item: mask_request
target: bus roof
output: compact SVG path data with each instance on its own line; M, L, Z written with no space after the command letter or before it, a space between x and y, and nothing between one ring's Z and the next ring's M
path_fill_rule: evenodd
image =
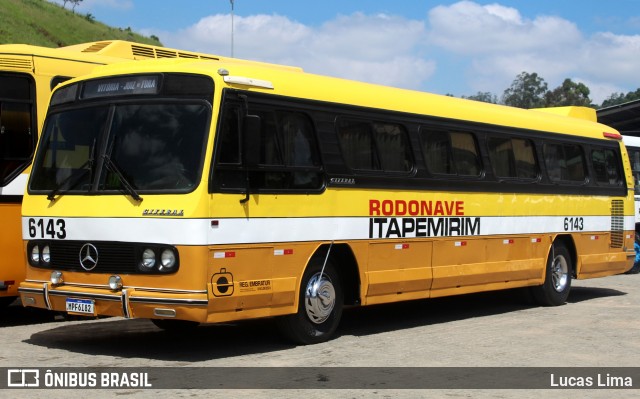
M111 63L119 61L171 58L198 59L219 60L218 56L208 54L186 51L119 40L111 40L109 41L97 41L62 47L54 48L22 44L10 44L0 45L0 67L12 69L16 68L31 69L32 65L25 65L23 61L18 63L11 59L11 55L56 58L83 61L95 63Z
M614 129L585 117L588 113L584 111L563 112L534 109L528 110L417 91L397 88L307 73L298 68L230 58L221 58L217 60L163 60L113 64L96 68L92 74L83 76L82 80L110 75L161 72L183 72L209 75L219 84L229 87L304 99L342 104L444 118L542 131L557 132L603 139L603 133L618 133ZM583 117L576 117L577 112Z

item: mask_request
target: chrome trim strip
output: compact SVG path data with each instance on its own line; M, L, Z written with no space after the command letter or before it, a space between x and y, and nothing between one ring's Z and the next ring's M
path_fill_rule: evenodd
M100 299L110 301L116 301L120 302L121 300L120 296L118 295L97 294L93 293L86 293L67 291L53 290L48 293L52 296L63 296L72 297L87 298Z
M49 293L48 283L44 283L43 286L43 296L45 303L46 306L48 310L52 310L52 307L50 302Z
M159 292L174 293L197 294L206 294L208 290L185 290L175 289L163 288L147 287L127 286L128 288L132 288L136 290L137 291L148 291Z
M129 293L127 289L123 289L122 292L121 300L123 309L123 316L128 319L132 317L131 316L129 310Z
M208 290L186 290L165 288L147 287L141 287L128 285L124 288L129 288L138 291L160 292L173 293L198 294L206 294ZM64 283L65 286L78 287L95 288L102 289L106 289L110 290L108 284L104 285L77 283L66 281ZM25 280L26 282L37 283L41 283L50 282L47 280Z
M129 299L131 303L137 303L160 304L166 304L171 305L173 304L193 306L208 306L208 300L189 299L171 298L161 298L139 297L133 297Z

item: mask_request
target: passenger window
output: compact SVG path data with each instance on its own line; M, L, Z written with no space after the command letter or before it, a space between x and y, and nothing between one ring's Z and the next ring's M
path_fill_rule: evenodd
M340 119L337 124L337 132L340 145L345 162L351 169L358 170L393 172L410 172L413 168L413 159L406 131L401 125L381 122L375 122Z
M615 152L610 149L594 149L591 154L591 159L595 174L595 179L598 184L605 185L620 185L622 182L620 164Z
M529 180L535 180L538 176L538 172L533 145L530 140L515 138L508 138L492 137L488 139L489 155L494 174L500 178L509 178Z
M250 113L260 117L261 135L259 166L248 171L251 188L268 191L285 191L293 189L319 190L324 182L321 162L315 138L315 129L309 117L301 112L252 109ZM216 163L214 168L213 183L215 187L222 189L245 190L247 183L247 172L242 163L241 150L242 152L241 122L243 113L241 107L237 105L227 104L222 113L215 153Z
M475 177L480 176L482 170L475 137L471 133L463 132L454 132L434 130L429 130L425 128L420 131L423 154L426 164L426 166L430 173L465 176L471 176Z
M585 166L583 153L581 147L577 145L565 144L545 143L543 148L545 164L549 178L556 182L563 181L579 183L583 183L586 178Z
M0 187L7 185L23 170L29 165L37 138L35 126L35 116L33 112L32 83L29 78L9 75L0 75Z
M628 147L627 150L631 165L634 182L634 195L640 195L640 149L633 147Z

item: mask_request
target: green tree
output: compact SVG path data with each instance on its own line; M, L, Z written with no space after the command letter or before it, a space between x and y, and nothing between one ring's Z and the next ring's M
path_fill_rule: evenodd
M79 5L83 0L69 0L69 1L72 5L72 12L75 12L75 7ZM65 3L66 5L66 0Z
M496 95L490 92L482 92L478 91L475 95L467 96L462 96L462 98L477 101L496 104L498 103L498 99Z
M545 95L547 91L547 83L536 73L531 73L523 72L518 75L509 88L504 91L503 96L503 103L507 105L526 109L544 107L545 103Z
M601 106L603 108L612 106L640 99L640 87L633 92L628 92L627 94L619 93L615 93L611 94L608 98L604 100Z
M577 83L568 78L566 78L561 85L554 89L545 93L545 107L566 106L591 106L591 99L589 98L590 90L587 86L582 83Z

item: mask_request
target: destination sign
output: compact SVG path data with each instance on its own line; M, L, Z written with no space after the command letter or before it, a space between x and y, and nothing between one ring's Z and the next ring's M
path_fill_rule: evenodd
M126 76L88 81L85 83L82 97L86 99L93 98L126 95L157 94L159 90L159 76Z

